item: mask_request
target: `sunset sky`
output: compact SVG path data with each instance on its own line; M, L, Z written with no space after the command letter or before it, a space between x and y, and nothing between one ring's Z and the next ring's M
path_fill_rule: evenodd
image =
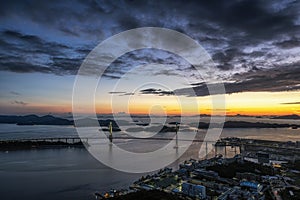
M138 114L153 113L180 114L183 106L187 114L210 114L212 107L211 97L207 90L207 84L213 84L217 81L223 83L226 91L226 114L231 115L239 114L248 115L273 115L300 114L300 2L287 0L269 1L257 1L253 0L243 1L130 1L65 1L10 1L2 1L0 9L0 56L0 114L68 114L72 112L72 98L73 86L78 69L89 52L104 40L120 32L139 27L163 27L183 33L195 40L208 52L215 64L211 78L203 80L196 70L186 61L171 53L153 49L138 50L121 56L107 69L98 86L96 93L96 113L127 112ZM154 84L164 79L165 85ZM180 105L178 98L184 101ZM192 87L195 94L190 93Z

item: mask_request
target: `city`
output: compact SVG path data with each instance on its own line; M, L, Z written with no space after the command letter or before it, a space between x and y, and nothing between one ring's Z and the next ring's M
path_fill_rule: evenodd
M165 168L160 170L156 173L142 177L131 185L129 190L112 190L101 194L97 192L95 195L96 199L111 198L115 197L117 199L123 195L127 195L139 191L150 191L157 190L176 195L183 199L216 199L220 200L233 199L257 199L261 200L268 199L300 199L300 142L279 142L252 140L247 140L236 138L225 138L218 141L216 145L227 143L231 143L255 146L260 148L254 148L242 150L241 154L237 154L232 158L225 158L220 154L211 159L199 160L192 159L185 161L179 165L179 169L174 171L172 168ZM264 153L260 150L263 143L267 143L268 147L264 149ZM286 148L286 151L278 151L277 148ZM286 155L293 155L292 158Z
M1 0L0 12L0 200L137 200L300 200L300 0L147 0Z

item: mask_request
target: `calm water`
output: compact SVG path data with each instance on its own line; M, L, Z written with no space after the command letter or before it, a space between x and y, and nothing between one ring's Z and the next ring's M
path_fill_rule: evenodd
M102 165L97 161L84 149L72 149L56 149L34 150L22 151L0 152L0 192L2 200L25 199L47 199L51 200L82 199L93 199L93 192L107 190L111 188L120 188L128 187L128 184L132 182L140 176L136 174L127 174L116 171Z
M105 166L92 157L84 148L64 148L62 149L53 149L31 150L18 151L0 152L0 189L1 199L5 200L24 199L49 199L53 200L80 199L93 199L93 193L96 191L103 191L112 188L127 188L130 183L139 178L142 174L130 174L116 171ZM0 124L0 139L51 137L78 136L73 126L20 126L5 124ZM221 137L237 137L265 139L283 141L300 141L300 129L293 130L291 129L224 129L222 133ZM192 157L197 158L198 149L200 144L196 144L180 159L183 160ZM150 146L155 144L149 143L142 143L134 148L142 148L146 145ZM223 149L219 149L217 153L222 153ZM175 162L174 166L179 164ZM229 154L233 152L229 150Z

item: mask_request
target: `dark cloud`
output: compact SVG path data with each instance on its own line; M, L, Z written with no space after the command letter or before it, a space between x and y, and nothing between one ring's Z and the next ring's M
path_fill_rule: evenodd
M219 52L213 55L212 58L215 62L216 61L223 63L227 63L231 61L232 61L233 58L241 54L238 49L227 49L221 52Z
M14 43L23 47L24 46L28 45L35 50L39 50L42 52L48 53L50 51L51 53L52 48L57 49L67 49L69 48L67 45L55 42L50 42L46 41L35 35L31 35L23 34L15 30L4 30L3 32L2 30L1 38L5 39L6 41L10 41L12 45Z
M193 69L187 61L180 57L172 53L166 51L155 49L143 49L141 50L136 50L125 54L121 56L112 63L106 70L104 74L106 76L113 75L117 76L114 78L119 78L127 72L133 68L145 65L152 64L160 64L161 68L155 67L149 72L154 76L158 75L175 76L183 76L187 74L183 71L189 72Z
M39 65L32 63L28 63L24 61L16 61L14 62L1 62L0 65L1 69L4 70L20 73L41 72L42 73L50 73L54 70L53 69L40 65Z
M0 48L1 55L0 68L2 70L10 71L20 73L41 72L42 73L51 73L59 75L70 74L76 74L77 71L84 57L79 55L75 58L70 58L67 54L68 51L72 51L72 48L66 45L53 42L49 42L44 40L37 36L33 35L26 35L16 31L10 30L6 30L1 33L2 39L6 45L1 45Z
M129 96L134 95L136 94L132 92L128 92L120 95L118 96Z
M300 104L300 102L284 102L286 103L282 103L280 104L289 105L296 105Z
M298 83L298 78L292 75L298 71L300 41L299 37L300 27L300 2L287 0L281 1L236 0L230 1L223 0L201 1L118 1L61 1L55 0L50 2L33 0L23 1L10 0L2 3L0 9L1 22L0 35L0 69L20 73L30 73L34 72L47 73L58 75L75 75L81 63L86 56L97 44L110 36L129 29L146 26L162 27L177 30L188 35L199 42L211 55L216 64L215 71L217 80L231 80L225 83L226 89L229 93L244 91L257 91L259 83L262 91L274 91L295 89L299 86L293 84ZM153 75L162 75L175 76L184 72L187 77L195 76L191 73L191 66L175 55L148 50L135 52L123 56L115 61L105 72L105 77L112 79L118 79L134 66L151 63L173 66L175 70L171 71L164 68L159 71L154 71ZM199 83L196 87L200 96L207 93L207 89ZM287 74L286 65L291 73ZM270 85L274 81L274 86Z
M15 104L25 106L29 104L23 101L19 101L15 100L16 101L11 102L11 104Z
M139 19L136 18L129 15L127 17L121 18L118 20L119 25L127 30L140 27L140 24Z
M300 47L300 39L295 37L291 38L283 41L281 41L274 44L281 48L286 49L290 49L296 47Z
M224 65L217 65L216 67L221 70L226 70L224 71L228 70L232 70L234 67L234 66L227 63L222 64Z
M51 59L50 68L55 69L57 69L59 72L61 68L62 69L67 73L72 74L76 74L76 73L80 66L83 60L83 58L74 58L56 57L52 57Z
M121 96L130 96L136 94L133 92L127 92L116 91L112 92L109 92L109 94Z
M143 94L152 94L161 96L165 96L174 95L174 92L172 91L166 91L161 89L150 88L146 89L140 90L140 93Z
M10 93L17 96L22 95L18 92L12 91Z
M127 92L109 92L109 94L125 94Z
M243 92L276 92L283 91L300 90L300 78L298 75L300 72L300 62L299 64L295 64L274 69L262 70L257 71L253 72L249 72L240 74L235 74L230 82L223 82L227 94ZM220 94L218 89L209 91L206 83L202 82L197 84L193 84L192 87L184 88L173 91L177 94L189 96L194 96L192 95L201 96L205 96L215 94ZM208 84L212 88L219 86L216 84Z

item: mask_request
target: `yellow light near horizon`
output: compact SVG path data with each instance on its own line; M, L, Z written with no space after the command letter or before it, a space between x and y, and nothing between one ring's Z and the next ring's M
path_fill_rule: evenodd
M285 104L283 103L300 102L300 91L294 91L292 92L250 92L238 93L226 95L226 101L228 114L236 114L259 115L276 115L295 114L300 111L300 104Z
M184 115L211 114L214 108L215 114L222 113L225 109L218 105L212 106L212 96L198 97L187 97L144 95L133 95L129 101L117 96L112 101L109 95L103 95L103 98L97 98L95 107L97 113L112 113L123 112L135 114L162 114L166 113L170 115ZM300 103L300 91L289 91L285 92L248 92L229 94L225 94L226 104L226 115L232 115L240 114L247 115L283 115L296 114L300 115ZM2 109L3 113L10 113L14 112L19 113L63 113L72 112L72 102L68 101L58 101L52 102L49 98L46 102L39 99L30 99L28 105L7 104L7 101L0 101L0 106ZM82 113L91 113L95 112L93 107L86 105L82 105ZM292 102L296 102L293 105Z
M197 106L194 105L195 98L191 97L182 97L178 100L173 96L165 96L144 95L137 97L135 97L128 102L117 102L111 106L115 107L112 111L108 102L97 104L97 111L105 111L105 113L116 112L127 112L135 114L148 114L152 112L155 114L161 114L165 113L177 115L178 114L190 115L201 114L211 114L213 108L216 114L224 112L224 108L212 104L211 96L197 97ZM287 104L285 103L300 102L300 91L295 91L291 92L247 92L231 94L225 94L226 106L226 115L233 115L240 114L249 115L277 115L300 114L300 104ZM159 106L163 109L150 109L154 106Z
M141 96L133 97L128 103L128 111L129 113L140 114L156 114L160 115L171 114L180 114L182 110L182 106L181 106L179 101L178 100L175 96L159 96L147 95L143 95Z

